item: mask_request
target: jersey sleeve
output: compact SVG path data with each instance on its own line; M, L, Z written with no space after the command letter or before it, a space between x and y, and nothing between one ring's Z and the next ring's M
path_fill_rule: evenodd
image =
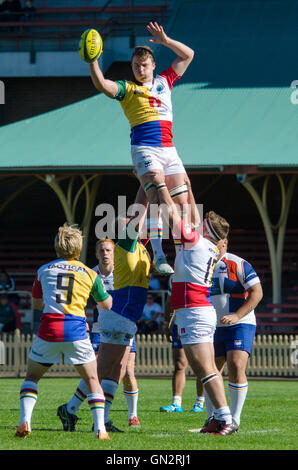
M102 282L99 276L96 276L91 292L91 294L95 302L102 302L108 298L109 296L110 295L106 292Z
M32 297L35 298L39 299L43 298L43 293L41 284L38 278L37 273L33 284L32 291Z
M134 253L135 252L138 240L139 232L135 230L135 229L132 224L131 220L126 226L124 232L119 239L117 245L121 248L128 252Z
M241 267L240 265L241 271L240 276L240 280L245 290L249 289L249 288L258 283L260 283L260 280L257 274L251 265L251 264L244 260L241 260Z
M172 66L171 66L159 74L162 77L166 78L168 85L171 91L176 82L182 77L176 73Z
M126 81L124 80L119 80L114 82L118 85L118 90L114 98L115 99L119 101L121 101L125 98L126 92Z

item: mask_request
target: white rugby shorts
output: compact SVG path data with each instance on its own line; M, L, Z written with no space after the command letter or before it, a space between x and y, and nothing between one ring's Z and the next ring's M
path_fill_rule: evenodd
M216 312L213 306L205 307L183 308L175 310L176 316L176 323L178 327L178 332L182 344L213 343L213 339L216 327L216 323L217 319Z
M165 175L179 174L186 173L183 163L179 156L175 147L161 147L141 146L133 145L131 148L131 153L134 166L138 177L140 177L152 170L162 170Z
M63 342L48 342L36 336L33 343L28 357L35 362L53 364L55 363L59 364L61 355L62 353L64 356L64 363L75 365L79 365L91 362L97 359L89 338L82 340Z
M99 313L98 320L100 336L100 341L104 343L125 345L126 346L131 346L133 341L134 336L137 331L137 327L135 323L127 318L111 310L107 311L102 311Z

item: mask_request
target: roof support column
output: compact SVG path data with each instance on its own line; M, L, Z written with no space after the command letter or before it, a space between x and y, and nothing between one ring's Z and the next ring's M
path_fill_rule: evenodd
M66 220L69 224L76 224L76 210L78 202L83 192L85 195L85 209L82 222L78 224L82 231L84 239L83 247L80 258L82 262L86 262L90 226L97 192L102 176L97 174L88 177L82 174L80 176L83 182L74 195L74 184L77 176L58 176L54 174L49 175L37 175L37 178L41 180L49 186L56 194L63 208ZM66 191L61 187L61 183L63 180L67 180Z
M262 220L268 245L270 257L272 273L272 303L281 303L282 281L282 265L284 246L284 242L288 216L290 206L297 178L297 175L292 175L287 187L285 186L285 182L280 174L275 174L280 184L281 196L281 207L279 219L277 224L273 224L270 219L267 202L268 184L272 175L265 176L265 180L263 181L262 194L260 195L252 183L264 175L254 176L248 176L240 181L242 184L250 194L256 205L260 216ZM278 232L276 244L275 242L274 233L276 231Z

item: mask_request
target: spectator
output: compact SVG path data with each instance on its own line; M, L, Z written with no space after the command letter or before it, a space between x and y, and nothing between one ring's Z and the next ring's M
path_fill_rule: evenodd
M150 293L148 293L146 303L144 307L142 316L138 324L139 328L139 332L147 334L149 333L153 333L158 331L161 325L162 321L162 317L163 311L161 305L155 301L154 296Z
M14 331L17 327L17 318L16 311L12 304L10 303L8 298L8 294L4 293L3 292L0 296L0 332L11 333L9 332L14 332Z
M0 21L17 21L19 20L22 9L21 5L20 0L5 0L0 6L0 10L1 14L0 17Z
M27 0L25 1L25 5L22 9L23 14L24 14L21 18L22 21L32 21L33 18L36 11L36 9L33 5L33 1L31 0Z
M0 291L11 291L15 290L15 284L14 280L7 272L5 268L0 268Z
M161 288L160 283L160 282L157 277L153 274L152 273L149 283L149 289L154 290L159 290Z

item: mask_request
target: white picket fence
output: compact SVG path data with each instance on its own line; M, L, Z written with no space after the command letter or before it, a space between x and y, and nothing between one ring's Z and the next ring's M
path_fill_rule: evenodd
M294 378L298 377L298 335L257 335L255 338L253 351L248 363L247 371L247 375L253 377L283 377ZM155 335L151 336L137 335L136 342L137 346L136 365L135 371L137 377L171 377L173 370L172 349L171 345L163 335ZM0 337L0 377L24 377L26 373L26 367L28 355L35 335L26 335L22 334L17 330L14 335L2 334ZM59 365L53 365L46 375L49 377L76 377L77 373L74 367L63 363L63 357ZM193 376L192 370L188 367L187 372L187 376Z

